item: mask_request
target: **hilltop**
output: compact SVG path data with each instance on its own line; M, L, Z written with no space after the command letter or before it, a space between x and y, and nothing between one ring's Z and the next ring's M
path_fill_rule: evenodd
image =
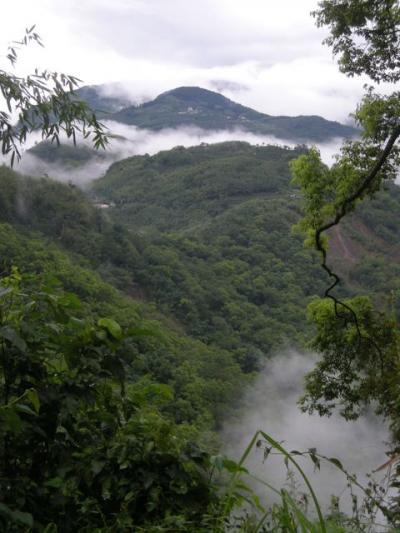
M185 149L180 147L151 156L136 156L113 164L104 177L93 183L92 193L97 200L108 203L107 215L118 224L125 225L143 237L142 258L144 263L138 277L147 297L156 301L164 311L173 315L186 327L188 332L206 342L233 351L245 369L253 369L257 359L266 357L287 341L300 347L309 334L305 313L307 303L315 296L321 296L330 283L319 265L319 258L304 247L301 236L292 233L291 228L300 219L302 203L299 192L290 183L289 161L299 156L305 148L292 149L273 146L252 146L246 143L228 142ZM383 302L388 290L398 287L399 265L392 246L400 234L400 226L396 221L395 213L400 207L400 191L393 185L390 190L368 204L347 224L333 234L330 258L343 276L342 294L350 295L354 290L373 292ZM343 246L349 253L343 259Z
M137 105L128 104L128 99L119 95L121 90L111 97L112 86L85 86L76 91L77 97L88 103L102 120L110 120L136 128L158 132L163 130L185 128L195 128L202 131L229 131L244 132L275 137L280 140L301 143L323 143L335 138L348 138L356 136L359 132L355 128L325 119L319 116L299 116L295 117L267 115L232 101L219 93L197 87L181 87L162 93L153 100ZM98 158L98 152L90 148L65 144L60 147L49 142L43 142L27 151L41 161L50 164L58 163L67 168L75 168ZM108 159L110 164L118 157L107 151L102 159ZM123 136L118 139L124 140Z
M142 128L157 130L168 128L177 128L185 126L194 126L207 130L228 130L241 129L252 133L275 136L279 138L301 142L321 142L337 137L351 137L357 133L354 128L330 121L318 116L299 116L295 117L267 115L232 101L220 94L209 90L197 87L180 87L160 94L156 99L138 106L127 107L110 116L113 120Z

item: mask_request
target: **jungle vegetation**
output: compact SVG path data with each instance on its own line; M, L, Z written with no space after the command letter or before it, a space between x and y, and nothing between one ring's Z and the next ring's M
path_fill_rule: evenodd
M237 463L219 454L218 430L265 360L289 343L303 348L310 340L323 359L307 378L304 408L326 414L337 404L347 418L357 417L363 405L373 402L391 424L395 451L399 440L398 388L398 309L389 292L398 290L398 190L392 182L398 167L399 93L383 97L369 89L355 116L364 133L361 140L347 142L332 169L322 163L317 150L305 148L254 147L243 143L225 143L131 158L112 165L107 174L85 193L72 185L21 176L4 166L0 168L0 524L2 531L89 532L150 531L215 532L235 531L344 532L369 530L356 509L354 518L338 512L323 516L318 500L295 457L302 452L289 452L266 432L257 432ZM341 69L349 75L368 74L373 81L398 81L398 32L400 12L397 1L323 0L316 14L318 23L331 27L328 43L339 56ZM64 91L74 87L74 79L45 78L56 86L44 92L26 93L26 82L1 71L0 86L7 101L20 109L20 129L9 128L10 116L3 113L0 128L3 153L19 155L19 145L35 127L57 140L61 128L73 139L76 120L93 133L95 146L105 145L107 137L96 117ZM285 489L268 486L279 497L276 504L264 505L244 479L254 477L244 464L254 445L279 453L303 478L314 508L312 515ZM378 508L395 529L400 519L396 498L384 504L371 487L365 492L368 512ZM320 457L313 449L305 453L317 466L322 459L330 461L350 479L337 459ZM302 248L303 237L290 231L294 224L306 234L310 249ZM31 28L21 45L39 39ZM15 47L10 49L9 60L16 61ZM306 305L312 324L306 323Z

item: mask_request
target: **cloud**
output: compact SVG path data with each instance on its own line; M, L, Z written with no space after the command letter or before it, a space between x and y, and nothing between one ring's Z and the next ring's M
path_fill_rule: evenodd
M339 459L348 471L355 474L362 483L366 482L366 474L385 462L389 435L385 424L371 413L367 413L357 421L347 422L337 414L322 418L317 415L312 416L301 412L296 403L302 392L304 374L313 367L317 357L310 354L301 354L295 351L278 354L268 362L264 370L243 399L239 416L234 420L226 424L222 434L224 453L239 458L246 448L256 431L260 429L282 443L286 449L303 451L315 447L320 454ZM346 486L346 477L331 464L322 463L321 471L315 471L311 461L299 458L299 462L304 469L318 495L319 500L327 510L332 495L340 496L341 508L348 513L351 509L351 499ZM286 483L286 471L282 458L272 455L264 462L262 447L253 451L245 466L253 473L279 488ZM255 485L262 498L270 498L259 485Z
M203 0L199 2L188 2L184 0L160 0L132 1L111 3L107 2L71 0L67 3L55 5L52 10L65 20L82 35L87 35L102 48L106 42L108 47L126 58L138 57L159 61L172 60L181 64L206 67L234 64L251 59L272 62L294 58L309 53L315 54L315 48L325 33L316 27L309 13L317 5L315 0L288 0L279 3L265 2L258 0Z
M228 96L233 96L241 103L270 114L318 114L333 119L345 120L361 96L364 80L347 78L340 73L331 58L331 51L321 44L327 30L316 27L310 12L317 7L317 0L283 0L279 2L266 2L262 0L204 0L200 2L188 2L184 0L119 0L113 3L97 0L58 2L39 0L33 4L27 0L15 0L4 5L2 13L7 23L3 25L0 45L4 49L8 40L19 38L24 28L36 22L46 45L45 50L33 45L22 53L18 69L26 73L36 66L74 74L87 83L123 82L134 101L152 98L161 92L182 85L197 85L215 89L215 80L224 80L225 85L219 89ZM243 85L246 89L236 90Z
M109 129L118 138L112 138L107 150L98 154L102 157L96 157L85 165L74 168L57 163L48 163L39 159L29 152L25 151L21 162L16 165L16 170L28 175L39 176L47 175L59 180L84 185L105 174L109 166L115 161L135 155L153 154L179 146L189 147L205 143L209 144L228 141L243 141L255 145L272 144L294 147L297 143L284 140L271 136L258 135L237 129L229 131L225 130L208 131L193 127L188 127L176 129L164 129L156 132L125 125L107 120L105 123ZM317 145L326 164L330 164L341 143L341 138ZM38 134L30 138L30 142L26 148L31 146L41 138ZM79 138L78 145L90 146L89 142ZM62 143L68 143L67 139L63 139Z

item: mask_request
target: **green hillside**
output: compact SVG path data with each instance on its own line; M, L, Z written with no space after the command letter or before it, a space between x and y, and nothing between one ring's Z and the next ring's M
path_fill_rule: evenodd
M145 165L142 180L142 195L147 194L146 179L149 173L159 177L167 189L154 188L160 200L158 205L155 197L145 201L152 206L153 225L148 222L151 217L145 208L138 213L148 221L142 225L136 219L119 212L120 202L113 194L100 196L100 186L108 177L96 184L96 194L101 201L115 202L116 207L103 210L96 209L76 187L63 185L48 179L32 180L4 172L1 184L1 219L18 227L38 231L70 253L74 254L84 266L94 269L107 281L131 295L156 303L160 311L172 317L186 333L214 348L227 351L246 373L254 371L272 349L289 341L302 344L307 335L304 303L315 293L316 283L323 287L323 277L315 261L303 250L301 239L290 234L290 226L297 220L299 213L293 193L289 191L288 161L299 152L272 147L260 148L247 181L243 181L243 172L251 167L254 148L244 143L224 143L220 145L183 150L177 149L151 158L137 157L115 165L109 175L125 164L129 180L130 163ZM180 231L160 233L163 227ZM139 187L134 185L133 196L138 197ZM304 277L304 262L311 268ZM112 189L117 195L119 189L115 183ZM190 181L180 181L185 175ZM168 183L174 184L169 193Z
M349 138L359 134L357 129L316 116L304 116L292 117L267 115L233 102L219 93L196 87L181 87L162 94L153 100L138 106L129 106L123 98L106 96L102 86L86 86L76 90L76 95L92 107L100 119L108 119L125 124L156 131L171 128L194 127L206 130L240 130L262 135L269 135L299 143L312 143L329 141L334 138ZM56 143L41 142L28 151L44 162L61 164L65 169L77 167L90 161L103 160L109 156L106 151L103 155L88 148L63 144L59 147Z
M97 162L105 161L107 157L107 153L102 151L98 151L86 146L75 146L72 144L63 143L58 145L49 141L44 141L35 145L27 151L45 163L62 165L66 169L73 169L90 162Z
M187 336L176 320L139 298L140 290L135 273L144 264L141 255L142 242L117 225L106 220L101 211L91 205L79 189L44 178L31 180L0 166L0 255L3 274L16 266L23 274L33 274L39 278L58 280L62 287L79 297L83 303L82 316L111 316L125 328L136 328L144 334L132 349L135 353L131 377L135 380L147 377L159 383L168 384L175 393L174 402L168 408L179 423L194 423L205 430L212 429L221 421L220 414L225 413L241 380L243 387L246 379L230 352L215 349Z
M0 528L19 532L34 522L39 530L54 523L63 531L88 530L120 531L125 529L209 532L220 519L224 481L236 468L233 462L209 455L219 449L217 431L225 420L240 411L240 397L268 358L291 346L303 347L311 336L305 314L306 304L328 286L316 257L303 247L302 239L290 230L301 215L301 197L290 183L288 164L303 148L254 147L244 143L223 143L130 158L114 164L104 178L94 183L89 197L74 185L65 185L47 178L31 179L0 166L0 336L3 348L4 388L11 399L0 411L5 478L12 489L0 507ZM399 262L395 247L400 231L398 213L400 194L393 185L331 236L331 259L338 267L344 280L343 293L350 294L354 288L371 292L384 307L392 289L399 288ZM99 201L111 205L107 210L95 207Z
M195 532L217 503L217 475L213 473L210 452L217 449L215 430L235 405L239 391L249 381L230 351L218 349L188 336L173 317L165 316L153 305L129 295L139 292L133 272L140 266L140 242L121 227L107 221L76 187L61 184L48 179L33 179L21 176L3 166L0 170L0 332L3 402L0 408L2 479L8 488L2 495L0 509L0 530L5 531L37 531L132 530L140 527L144 532L161 526ZM124 289L123 293L106 282L105 278Z
M121 96L121 91L117 84L110 84L106 85L96 85L84 86L74 91L78 99L85 101L91 109L93 109L99 117L106 117L109 113L114 113L128 106L132 103L127 97Z
M203 146L199 146L187 149L180 147L152 156L137 156L117 162L110 167L105 177L96 181L91 189L102 198L115 203L117 207L112 212L114 218L133 227L148 228L156 228L162 231L182 228L189 226L203 224L210 218L222 213L228 208L251 198L270 197L278 193L289 192L290 182L288 162L303 152L301 148L293 150L272 146L258 147L242 142L229 142Z
M112 119L123 123L153 130L160 130L166 128L176 128L186 126L193 126L207 130L229 130L240 129L258 134L271 135L284 139L300 142L322 142L337 137L353 137L357 132L354 128L324 119L318 116L299 116L295 117L267 115L236 103L218 93L197 87L181 87L161 94L156 98L139 106L133 106L125 108L112 115Z
M148 297L155 300L163 309L177 317L191 334L205 341L233 351L244 369L251 370L267 355L287 342L303 345L308 333L305 314L306 305L314 295L322 295L329 281L320 269L318 259L305 249L299 236L292 233L291 228L301 215L301 199L297 190L291 187L288 163L301 153L301 148L292 150L278 147L256 147L243 143L223 143L215 145L176 149L153 156L137 156L114 164L103 178L96 181L92 188L94 197L116 205L107 210L107 216L121 224L126 224L143 238L142 267L136 274ZM357 256L340 261L345 283L341 290L350 295L353 288L370 289L371 280L356 273L364 267L363 257L369 250L366 244L360 243ZM373 255L381 258L380 276L386 277L386 288L397 287L397 263L385 247ZM342 246L355 246L351 237L357 226L355 222L339 234L332 235L332 262L343 255ZM367 239L372 244L378 237L371 219L367 229ZM399 227L393 216L386 211L382 216L390 226ZM399 206L400 198L394 194L392 205L393 214Z

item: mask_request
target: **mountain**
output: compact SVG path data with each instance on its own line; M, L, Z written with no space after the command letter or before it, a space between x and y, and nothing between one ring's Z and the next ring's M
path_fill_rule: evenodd
M266 115L232 101L218 93L197 87L182 87L163 93L153 100L137 106L129 105L124 97L107 95L112 93L112 86L105 86L87 86L77 90L76 95L90 105L102 120L106 119L148 130L158 131L174 128L196 128L206 131L220 130L249 132L260 135L270 135L282 140L286 140L298 143L316 143L328 141L334 138L351 138L359 132L354 128L330 121L318 116L305 116L291 117ZM69 144L65 141L60 147L45 140L29 150L29 154L35 156L35 160L28 170L39 175L58 173L63 176L69 171L81 167L90 162L96 163L101 172L109 165L135 149L133 144L127 141L125 145L111 143L111 148L104 153L97 152L90 147ZM127 140L119 135L114 135L115 139L123 142ZM113 88L120 93L122 88Z
M0 170L0 263L3 275L10 271L10 266L17 267L21 274L31 276L31 284L47 279L54 288L60 285L80 298L83 305L83 318L111 317L138 337L137 342L124 348L129 354L130 379L134 382L144 380L143 387L148 386L154 380L171 388L172 394L165 405L173 419L189 424L195 423L204 429L210 429L222 420L241 382L244 386L246 379L232 353L214 348L188 336L174 317L161 313L160 308L147 302L138 277L144 265L141 255L144 244L141 238L109 220L104 211L93 205L77 187L63 184L47 178L36 179L20 175L3 166Z
M1 165L0 170L0 283L1 391L7 390L0 415L2 436L6 436L8 449L1 452L2 475L10 489L1 504L0 531L44 530L48 526L59 531L156 531L165 514L166 531L190 531L182 522L186 517L192 531L197 533L201 512L207 513L209 498L214 504L218 486L211 481L209 455L218 451L215 430L237 405L238 391L250 381L229 351L214 348L188 336L174 318L162 314L157 307L129 294L141 261L134 237L121 227L107 221L102 212L90 203L79 189L47 179L34 179L19 175ZM89 498L101 512L86 513ZM121 284L124 293L106 282L106 278ZM87 517L87 525L77 518L78 509ZM129 501L129 523L123 507ZM105 513L110 513L109 524L104 521ZM24 498L29 479L29 498ZM172 523L170 508L177 517ZM78 484L81 500L76 498Z
M318 116L299 116L295 117L266 115L232 101L218 93L198 87L181 87L163 93L153 100L138 106L130 106L112 114L111 118L116 121L141 128L156 130L167 128L177 128L185 126L193 126L207 130L229 130L240 129L257 134L270 135L280 138L300 142L323 142L336 137L351 137L357 134L357 129L336 122L330 121Z
M2 212L6 222L14 220L42 233L80 257L106 280L131 295L154 303L160 312L170 317L186 334L215 349L227 351L245 374L254 371L263 360L286 343L302 347L309 335L305 311L308 302L316 295L321 295L328 283L317 256L304 248L301 236L292 234L291 228L301 217L301 198L290 182L289 162L305 150L301 147L293 149L275 146L254 146L240 141L187 148L180 147L151 156L136 156L114 163L102 178L95 181L89 191L93 206L74 188L62 187L47 179L18 187L11 199L12 185L4 186ZM388 290L397 289L400 271L393 244L400 236L396 215L400 206L400 194L395 186L383 199L368 204L350 224L335 228L331 236L331 257L343 278L342 295L358 290L375 291L377 299L384 302Z
M104 84L102 85L98 85L84 86L74 91L75 95L81 100L85 101L96 113L100 118L111 113L114 113L125 107L132 105L132 100L123 95L123 92L121 88L118 84Z
M108 154L104 151L96 150L88 146L82 145L74 145L70 143L63 143L58 145L49 141L43 141L38 143L28 150L29 153L45 163L52 164L58 164L71 169L81 166L91 161L97 160L101 161L107 159Z
M2 430L9 438L12 470L6 471L13 492L3 504L2 525L21 494L22 506L23 530L31 524L56 524L79 517L79 524L69 521L68 531L83 529L131 530L158 531L165 514L165 531L198 531L202 513L207 517L203 531L214 531L209 522L209 492L212 505L223 484L219 477L212 483L216 463L208 458L220 449L216 431L231 418L250 411L240 398L271 356L284 354L288 346L303 349L313 334L306 321L306 305L329 285L317 258L290 229L301 215L302 198L291 184L288 163L305 150L233 142L164 151L154 156L137 156L115 163L87 194L76 187L45 178L37 179L19 175L4 166L0 168L0 309L3 364L12 395L2 414ZM391 292L400 290L399 252L395 249L400 237L400 189L392 184L331 234L330 262L334 261L344 281L341 295L350 295L355 290L370 293L383 306L392 304ZM131 522L120 510L129 504ZM228 461L226 476L236 463ZM25 486L30 486L29 498L25 500ZM0 529L20 531L12 525ZM178 517L172 523L170 508Z
M92 183L92 191L103 200L117 206L111 211L113 218L126 225L144 231L155 229L159 231L179 231L206 225L211 220L235 206L250 200L270 199L282 194L286 196L294 192L290 186L289 161L305 152L303 148L289 149L276 146L253 146L244 142L226 142L189 148L177 147L168 151L163 151L154 156L136 156L114 163L108 170L105 176Z
M110 206L106 211L111 220L142 237L141 257L143 262L137 277L146 295L183 324L188 333L205 342L230 351L245 371L252 371L262 359L279 349L287 342L302 347L309 334L305 312L307 304L315 295L322 295L329 282L321 267L319 258L303 246L302 236L293 234L291 228L301 217L301 196L290 182L289 161L302 153L302 148L291 149L274 146L252 146L246 143L230 142L184 149L180 147L152 156L136 156L113 164L104 177L92 183L92 194L96 200ZM375 286L376 297L383 302L389 290L398 288L400 269L393 244L400 236L400 226L395 214L400 207L400 192L394 185L388 194L370 203L346 226L335 229L331 236L330 260L337 264L344 282L340 293L349 295L356 290L371 292ZM372 220L380 220L377 227Z

